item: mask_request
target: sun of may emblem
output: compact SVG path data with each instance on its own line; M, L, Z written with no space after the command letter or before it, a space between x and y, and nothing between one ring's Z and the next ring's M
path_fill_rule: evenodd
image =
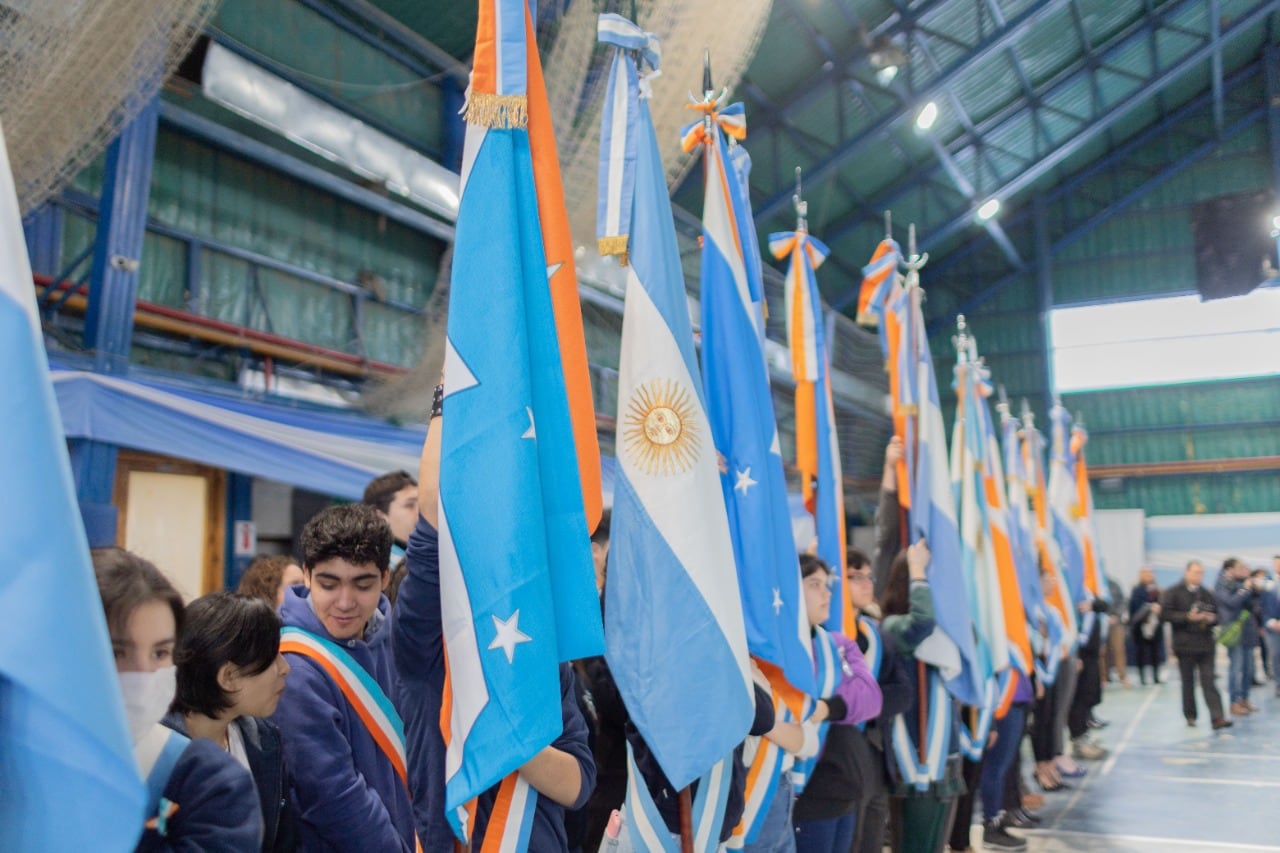
M694 417L695 407L689 391L673 380L658 379L641 385L633 393L624 418L623 430L626 452L638 468L650 475L681 473L689 469L697 457L699 446L697 425Z

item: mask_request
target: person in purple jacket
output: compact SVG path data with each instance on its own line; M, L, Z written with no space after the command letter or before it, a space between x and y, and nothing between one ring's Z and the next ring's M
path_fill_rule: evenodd
M394 677L388 602L382 591L388 584L392 531L376 509L360 504L329 507L312 518L302 530L304 584L289 588L280 612L284 627L281 649L292 669L273 719L283 734L286 761L293 774L292 796L301 825L303 851L374 851L414 853L415 833L408 788L395 759L381 747L364 720L377 718L354 708L340 679L360 681L366 695L389 720L399 721L393 706ZM399 735L382 731L384 744Z
M879 717L882 707L882 693L856 642L837 632L825 632L837 651L839 670L834 691L819 699L812 718L829 723L823 745L796 801L793 816L797 853L850 850L855 836L857 808L856 782L859 776L857 765L856 724ZM821 657L819 643L826 642L821 627L829 618L831 597L831 570L821 558L808 554L800 554L800 565L807 616L813 633L815 658Z
M441 418L438 410L434 410L423 452L419 474L419 522L409 539L406 557L407 572L397 594L394 643L400 705L404 713L409 784L413 792L413 815L425 853L452 853L455 840L444 810L446 749L439 726L445 671L437 528ZM518 770L538 795L526 849L535 853L551 853L568 850L564 819L565 808L580 809L589 799L595 784L595 766L588 743L588 729L577 704L574 671L563 663L560 668L562 734ZM479 798L471 839L473 850L480 850L498 789L496 785ZM352 849L383 849L370 846Z

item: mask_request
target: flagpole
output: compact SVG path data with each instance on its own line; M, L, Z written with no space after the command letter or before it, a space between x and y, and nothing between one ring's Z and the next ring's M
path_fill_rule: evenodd
M921 257L917 251L915 223L910 223L908 229L908 254L904 263L908 271L906 278L909 312L907 326L907 343L911 357L910 364L913 375L917 369L917 357L916 325L914 321L914 300L919 296L911 291L919 289L919 271L927 260L927 256ZM917 675L918 687L917 718L918 726L917 749L919 762L924 765L927 761L927 739L929 708L929 692L927 688L928 667L923 660L917 658ZM918 466L918 403L916 412L908 412L907 417L917 419L917 424L910 432L916 443L908 457ZM905 549L910 546L910 531L905 511L900 508L902 515L902 544ZM907 473L912 479L912 506L921 497L914 492L914 470ZM915 376L910 376L906 381L914 381Z
M694 853L692 822L691 794L690 787L686 786L679 793L678 800L680 831L681 853Z

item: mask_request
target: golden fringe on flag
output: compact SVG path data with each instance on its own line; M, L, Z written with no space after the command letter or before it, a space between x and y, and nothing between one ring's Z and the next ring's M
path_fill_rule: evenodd
M522 129L528 126L528 103L526 95L501 95L490 93L471 93L464 111L464 120L469 124L499 129Z
M618 256L620 266L625 267L629 265L628 234L598 238L598 253L603 256Z

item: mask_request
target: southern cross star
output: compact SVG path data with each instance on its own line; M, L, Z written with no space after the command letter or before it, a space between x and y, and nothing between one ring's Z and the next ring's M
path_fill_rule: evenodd
M738 470L736 477L735 490L740 492L745 497L751 487L758 483L750 477L751 469L749 465L745 470Z
M775 611L775 615L779 614L784 605L783 599L780 594L780 589L776 587L772 588L773 599L772 606Z
M518 621L520 612L518 608L508 620L503 620L494 614L492 618L496 631L496 635L488 647L489 650L502 649L506 656L509 663L513 663L515 647L519 644L532 641L530 636L520 631L518 627Z

